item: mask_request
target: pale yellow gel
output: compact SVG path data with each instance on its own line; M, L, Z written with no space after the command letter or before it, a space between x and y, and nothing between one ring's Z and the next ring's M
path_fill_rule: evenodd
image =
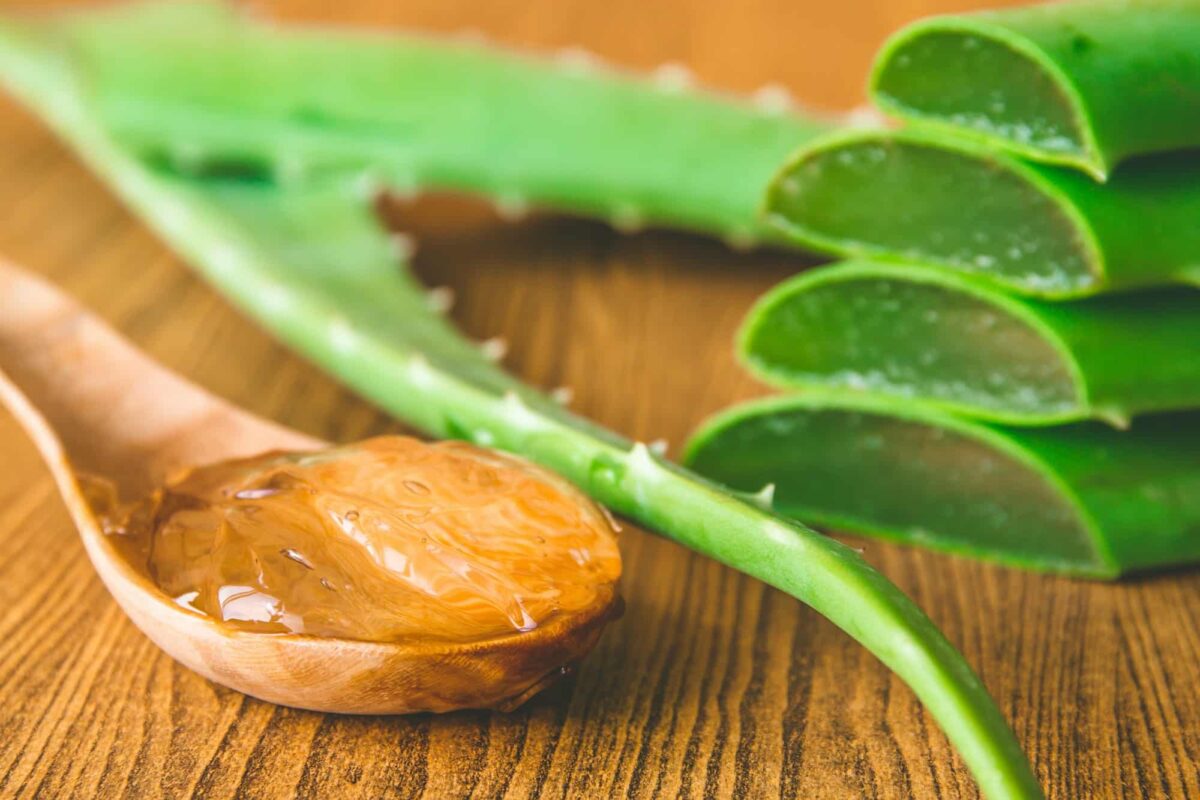
M179 605L235 627L269 633L293 633L374 641L437 640L464 642L531 630L556 615L582 611L611 602L621 566L613 525L603 510L561 479L523 460L457 442L429 443L395 435L312 453L277 453L193 469L138 503L108 509L101 515L105 529L124 556Z

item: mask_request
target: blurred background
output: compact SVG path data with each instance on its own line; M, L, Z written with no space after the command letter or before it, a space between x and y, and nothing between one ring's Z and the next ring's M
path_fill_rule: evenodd
M235 3L275 18L297 21L377 25L456 35L486 35L498 43L536 51L552 51L565 46L581 46L622 66L648 71L667 61L689 66L702 83L717 88L749 92L768 82L790 88L802 103L818 108L847 109L863 101L867 69L873 55L887 35L909 21L926 15L978 8L1022 5L1014 0L994 0L985 4L968 0L843 0L835 3L810 0L653 0L466 0L460 3L449 0L255 0ZM1 0L0 8L11 11L112 5L106 2L47 0Z

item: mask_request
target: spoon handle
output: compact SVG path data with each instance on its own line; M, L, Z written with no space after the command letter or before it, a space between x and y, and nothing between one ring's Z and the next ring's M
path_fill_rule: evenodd
M158 366L100 320L55 287L0 259L0 403L9 408L30 434L49 462L51 452L60 452L74 468L113 479L125 495L146 491L179 466L261 452L265 439L273 449L286 443L305 450L321 443L250 415ZM45 440L47 434L62 442L58 447Z

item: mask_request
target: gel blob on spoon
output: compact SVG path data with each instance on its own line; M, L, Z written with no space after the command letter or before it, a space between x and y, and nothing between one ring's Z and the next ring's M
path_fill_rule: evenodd
M211 680L278 704L345 713L400 713L476 708L511 709L558 678L589 651L620 605L615 588L621 565L611 522L601 509L558 477L520 459L460 443L426 444L407 437L386 437L336 449L243 412L164 371L53 289L0 264L0 399L31 434L54 474L97 572L134 623L171 656Z
M530 632L553 618L612 604L620 560L609 519L570 486L521 460L458 442L428 444L409 437L389 436L328 450L268 454L193 468L135 503L100 508L104 531L123 556L177 604L242 630L390 642L439 641L466 642Z

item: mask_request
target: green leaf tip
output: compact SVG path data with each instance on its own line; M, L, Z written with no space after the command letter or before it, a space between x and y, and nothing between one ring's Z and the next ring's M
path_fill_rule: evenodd
M813 392L756 400L721 413L703 425L688 444L686 462L696 470L737 490L748 491L768 480L776 484L775 509L797 520L959 553L1021 567L1096 578L1111 578L1131 572L1200 561L1200 415L1194 412L1138 418L1126 433L1093 423L1040 428L1015 428L964 420L919 404L840 392Z

